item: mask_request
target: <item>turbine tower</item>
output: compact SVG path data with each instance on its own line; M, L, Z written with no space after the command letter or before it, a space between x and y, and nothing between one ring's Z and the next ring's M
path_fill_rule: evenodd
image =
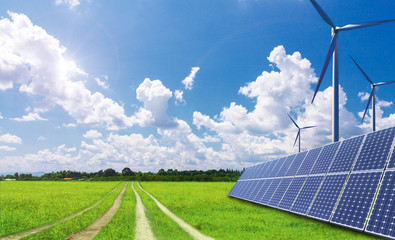
M301 141L301 133L300 135L301 130L311 128L317 127L315 126L309 126L300 128L292 118L289 114L287 114L291 120L298 129L298 131L297 135L295 139L294 145L293 145L294 147L296 143L299 138L299 151L300 153Z
M338 54L338 34L342 31L352 30L355 29L373 26L381 24L395 21L395 19L390 20L365 22L352 24L348 24L342 27L337 27L325 12L318 4L315 0L310 0L314 7L321 17L327 24L331 26L332 30L332 39L324 63L317 85L313 98L311 103L313 103L322 81L333 54L333 70L332 79L333 93L332 116L332 141L335 142L339 141L339 77Z
M371 89L372 89L363 115L361 123L363 121L366 114L371 101L372 101L372 115L373 119L372 126L373 131L377 130L376 129L375 125L376 121L375 114L375 87L378 86L386 85L390 84L395 83L395 81L391 81L385 82L374 83L362 69L354 59L350 55L351 60L355 63L358 68L362 73L367 80L371 85Z

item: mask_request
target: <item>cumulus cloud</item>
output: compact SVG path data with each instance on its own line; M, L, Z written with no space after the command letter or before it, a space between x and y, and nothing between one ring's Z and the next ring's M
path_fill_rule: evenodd
M28 114L23 116L20 118L11 118L11 120L12 120L20 122L36 121L38 120L42 121L46 121L48 120L43 118L37 113L28 113Z
M144 109L140 109L139 113L135 114L141 126L155 126L161 128L167 128L176 126L176 122L171 119L167 114L168 105L168 101L172 96L172 91L165 87L160 80L151 80L147 77L139 86L136 90L137 98L140 101L144 103Z
M105 127L112 130L116 130L132 126L135 122L133 117L129 117L125 115L123 107L111 99L105 97L102 93L98 92L93 93L85 87L84 81L78 79L88 76L74 61L65 58L66 48L60 44L59 40L50 35L42 28L33 24L26 15L8 12L12 20L5 18L0 20L0 37L4 44L0 45L0 89L5 90L11 88L15 85L19 85L20 92L35 96L39 96L43 98L39 106L34 109L35 112L40 112L47 111L56 104L60 106L79 123L88 125Z
M72 9L77 6L80 5L80 1L78 0L55 0L55 4L58 5L66 5L71 9Z
M185 100L183 98L183 91L181 90L175 90L174 95L176 100L175 101L176 105L178 105L185 104Z
M3 117L0 111L0 120L4 118Z
M11 147L3 145L0 145L0 151L14 151L17 149L15 147Z
M102 134L96 130L90 130L84 134L83 137L88 139L92 139L101 138L102 136Z
M37 139L37 140L42 141L46 140L47 138L43 136L39 136Z
M98 77L95 78L95 80L98 85L99 86L103 88L103 89L107 89L109 88L108 81L108 76L104 75L103 78L103 80L102 80Z
M0 142L7 143L16 144L20 144L22 143L22 139L19 137L18 136L7 133L7 134L0 135Z
M187 90L191 90L193 86L195 77L196 77L196 73L201 69L198 67L192 67L191 72L183 81L182 79L182 82Z
M75 127L78 125L74 123L69 123L67 124L62 124L62 126L68 128Z

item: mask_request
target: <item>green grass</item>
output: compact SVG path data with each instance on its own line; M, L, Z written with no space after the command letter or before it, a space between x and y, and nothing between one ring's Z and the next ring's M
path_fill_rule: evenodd
M125 183L122 183L117 190L113 192L106 197L103 202L79 216L70 220L60 223L48 229L33 235L21 239L24 240L31 240L54 239L63 239L74 233L87 227L93 223L98 217L104 213L110 208L113 203L115 199L121 191Z
M175 240L179 239L181 240L188 239L192 239L189 234L182 230L177 223L176 223L168 217L159 209L154 201L138 187L137 182L135 182L134 187L140 196L142 201L146 208L146 213L151 225L154 235L158 240L165 239L170 239ZM171 191L167 193L172 194Z
M226 196L235 183L208 183L186 182L142 182L142 187L154 196L171 211L196 228L206 235L219 239L312 239L380 239L373 236L309 218L297 215L287 212L255 204Z
M131 183L129 183L123 198L121 205L116 214L109 224L103 228L100 232L94 239L97 240L111 240L132 239L134 235L135 231L135 214L136 200L133 191L131 187Z
M43 225L48 224L79 211L92 205L100 199L107 195L119 182L40 182L8 182L2 181L0 184L0 204L1 208L0 215L0 236L6 235L23 231Z

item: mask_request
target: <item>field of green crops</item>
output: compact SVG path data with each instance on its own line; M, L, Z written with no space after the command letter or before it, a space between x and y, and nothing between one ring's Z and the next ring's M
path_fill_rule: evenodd
M234 183L160 182L142 182L141 186L155 197L172 212L203 234L218 239L375 239L372 236L301 216L235 199L227 196ZM21 239L65 239L70 235L87 227L110 208L117 196L121 191L125 183L113 182L0 182L0 239L6 235L24 232L30 229L45 225L51 225L51 227ZM119 209L108 225L104 226L94 239L132 239L135 234L135 221L136 198L129 183L127 187ZM135 183L136 190L145 206L145 212L156 239L192 239L182 228L164 214L150 197L138 188ZM72 215L93 205L95 206L71 219L63 220L68 216Z

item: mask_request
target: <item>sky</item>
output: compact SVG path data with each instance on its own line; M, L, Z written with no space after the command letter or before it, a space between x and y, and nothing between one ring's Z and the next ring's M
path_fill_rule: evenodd
M54 0L8 1L0 0L0 173L71 170L92 172L109 168L119 171L128 166L134 171L157 171L161 169L238 169L298 152L298 147L294 145L297 129L286 114L290 114L299 126L318 126L301 132L301 149L306 150L331 143L331 110L332 106L331 65L328 69L314 103L311 102L331 38L331 29L321 18L308 0L205 0L198 1L160 0L143 1ZM349 57L353 57L374 82L395 80L395 22L372 27L339 33L340 119L340 138L345 139L372 131L371 107L362 123L361 119L370 91L370 85ZM375 0L316 0L337 26L366 21L394 19L395 1ZM376 126L378 130L395 126L394 84L376 88Z

